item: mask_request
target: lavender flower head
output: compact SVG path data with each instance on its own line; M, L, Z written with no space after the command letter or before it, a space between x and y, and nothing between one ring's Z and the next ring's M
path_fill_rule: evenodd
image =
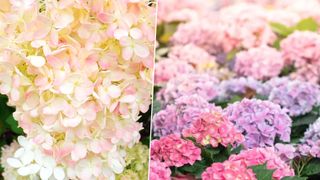
M232 96L237 95L242 95L246 97L253 95L259 94L260 95L264 95L266 94L265 87L262 82L254 79L255 78L249 77L239 77L241 78L237 78L226 80L221 82L219 86L219 99L230 99Z
M278 104L288 111L289 115L292 116L297 116L305 114L311 111L314 106L318 103L319 94L320 94L319 86L315 84L312 83L295 80L283 79L281 77L279 81L283 81L282 83L275 86L272 89L269 96L269 100L277 104Z
M221 109L213 105L208 103L205 99L195 94L193 95L179 97L175 102L175 104L167 105L166 108L160 111L154 116L153 121L153 127L154 135L159 137L175 133L181 134L182 130L189 127L192 122L197 119L202 113L214 111L221 111Z
M305 133L303 138L300 140L300 144L298 146L298 150L301 155L306 156L310 156L318 158L320 158L320 118L310 125L308 129Z
M261 147L273 146L276 137L285 142L289 142L290 140L291 127L292 121L286 113L280 106L269 101L265 101L254 99L244 99L240 102L237 102L228 106L224 111L227 116L237 127L245 136L245 141L244 145L248 148Z
M170 80L163 89L160 90L157 94L157 100L158 100L163 104L170 104L172 103L178 98L185 95L189 95L197 94L202 97L206 100L208 101L214 99L217 95L218 94L217 89L219 80L216 78L207 74L184 74L182 75L177 77Z

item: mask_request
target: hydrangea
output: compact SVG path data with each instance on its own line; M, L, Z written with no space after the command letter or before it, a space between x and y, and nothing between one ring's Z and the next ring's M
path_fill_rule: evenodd
M260 46L262 47L252 48L246 51L242 51L238 53L237 52L234 70L236 71L238 75L247 76L252 77L259 80L263 80L271 78L277 76L281 73L281 71L284 66L284 60L282 57L281 53L276 50L276 49L266 46Z
M208 53L207 51L193 44L186 44L188 45L180 46L173 46L170 50L169 54L168 55L171 59L179 61L184 61L192 65L199 72L207 70L217 70L218 66L216 62L216 58Z
M298 155L296 151L296 147L294 145L290 144L284 144L278 143L274 145L275 149L275 150L278 155L283 161L288 162L292 160Z
M162 137L158 140L152 140L151 145L151 157L152 161L159 161L164 162L167 166L171 166L180 167L187 164L193 165L196 162L194 161L201 160L201 149L195 146L191 140L186 140L182 139L179 135L175 134L172 134L167 136Z
M148 147L139 143L133 147L126 150L126 158L125 156L126 167L122 174L118 175L115 179L124 180L138 180L147 179L148 175L148 169L149 151Z
M318 103L320 91L319 86L314 84L297 80L290 80L286 78L285 79L275 80L272 81L280 81L278 82L282 84L277 85L274 86L271 91L268 99L273 102L280 105L281 106L285 109L288 110L289 115L292 116L297 116L302 115L311 111L313 107L314 106ZM281 81L285 82L281 83Z
M199 119L193 121L190 127L183 130L183 137L191 137L195 138L196 142L205 146L209 144L213 147L218 147L220 144L225 147L229 145L236 145L242 143L244 140L244 136L235 128L234 124L230 121L218 111L219 112L205 113L200 115Z
M188 74L195 73L195 71L194 67L186 62L182 61L178 61L171 59L164 59L157 62L155 70L154 80L156 84L161 84L165 83L170 80L170 79L175 78L183 74Z
M16 169L8 164L7 159L13 156L15 152L20 146L18 142L17 141L13 141L10 145L6 145L2 147L1 152L1 165L4 170L2 174L3 178L6 179L12 179L23 180L27 180L27 177L22 177L18 174Z
M153 123L153 127L154 135L159 137L175 133L181 134L184 128L188 128L191 123L199 118L202 113L220 110L213 105L209 104L206 100L199 96L195 94L190 96L183 96L177 99L174 104L166 106L163 110L159 111L154 117L152 121Z
M232 155L229 157L229 161L237 161L244 162L248 167L253 166L266 164L267 169L274 170L273 174L273 178L279 180L287 176L294 176L294 170L284 161L280 158L272 146L267 148L255 148L247 150L242 151L240 154L236 155Z
M250 98L251 98L256 95L266 95L266 89L263 83L251 77L242 77L238 78L234 78L223 81L219 84L219 95L218 99L229 99L233 97L231 96L238 95L244 96Z
M310 156L318 158L320 158L320 118L310 125L308 129L305 133L303 138L300 140L300 144L298 146L298 151L301 155L306 156Z
M281 42L281 50L285 59L287 64L293 64L297 70L292 76L306 81L314 82L318 83L320 79L320 61L319 63L320 55L320 36L318 33L306 31L296 31Z
M165 163L159 161L153 160L151 161L150 162L150 168L149 174L150 172L149 179L152 180L170 180L171 171L167 166Z
M157 93L157 100L158 100L163 104L169 104L174 103L176 99L182 96L189 96L195 94L196 94L202 97L208 101L212 100L218 95L217 88L219 80L216 78L208 74L182 74L182 75L172 79L168 81L168 82L165 87L161 89L162 90Z
M231 179L235 179L252 180L256 180L255 174L253 173L252 169L249 169L247 165L244 163L240 161L225 161L221 163L220 162L216 163L214 163L203 172L201 176L203 180L212 180Z
M269 101L265 101L254 99L243 99L242 101L229 105L224 111L227 118L234 123L239 130L245 135L245 144L246 148L273 146L274 142L277 137L281 140L285 142L289 142L290 140L291 127L292 121L286 113L280 106Z
M0 93L9 96L8 104L17 108L14 116L30 141L34 142L40 152L44 152L56 162L60 162L62 167L73 167L75 172L66 174L66 178L75 179L83 179L113 177L117 174L121 173L125 166L122 155L122 149L133 146L140 138L139 132L143 126L137 122L140 112L146 112L149 108L152 83L154 36L155 6L149 6L149 0L106 1L102 0L86 1L32 0L27 1L15 0L4 0L8 5L6 9L1 8L0 53ZM93 169L87 167L98 167Z

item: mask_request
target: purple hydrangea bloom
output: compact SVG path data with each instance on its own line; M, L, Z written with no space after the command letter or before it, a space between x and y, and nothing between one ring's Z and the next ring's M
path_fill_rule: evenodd
M270 92L269 100L281 106L288 111L290 116L297 116L305 114L311 111L314 106L318 103L319 93L320 95L319 86L313 83L298 81L300 80L290 80L286 78L277 78L274 80L272 80L271 87L273 86Z
M248 148L260 147L273 146L276 137L285 142L289 142L290 140L291 127L292 121L286 113L280 106L269 101L265 101L254 99L244 99L241 101L230 105L223 111L227 116L237 127L245 136L245 146Z
M208 101L213 99L217 96L218 92L217 93L217 88L219 81L218 79L208 74L184 74L180 76L172 79L166 84L166 86L157 93L157 100L158 100L163 104L170 104L172 103L178 98L185 95L191 95L196 94L202 97L206 100Z
M167 104L166 108L160 111L154 116L153 121L153 127L154 135L159 137L175 133L181 134L182 130L189 127L190 124L199 117L202 113L209 112L214 110L221 111L221 109L213 105L208 103L203 97L196 95L184 96L177 99L174 104L168 105Z
M256 94L263 95L267 95L264 84L260 81L253 79L255 78L249 77L239 77L241 78L237 78L226 80L221 82L219 86L219 99L228 99L235 95L246 95L246 93L248 93L252 92Z
M280 158L284 161L288 162L295 158L298 154L296 152L296 147L294 145L290 144L284 144L278 143L275 145L275 149Z
M303 138L301 140L299 145L298 146L298 150L301 155L306 156L310 156L318 158L320 158L320 118L310 125L308 129L305 133Z

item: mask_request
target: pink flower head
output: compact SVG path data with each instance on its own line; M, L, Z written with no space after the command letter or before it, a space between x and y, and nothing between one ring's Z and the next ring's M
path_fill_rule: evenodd
M179 135L175 134L173 134L166 136L162 137L158 140L153 140L151 143L151 159L154 161L159 161L163 162L168 166L173 166L180 167L187 164L193 165L196 162L194 161L201 160L201 149L195 146L192 141L182 139Z
M284 65L284 61L282 57L280 51L279 53L276 49L266 46L261 46L261 47L249 49L248 51L244 51L240 52L236 55L235 70L239 76L247 76L252 77L259 80L263 80L271 78L279 75Z
M214 163L209 167L202 173L201 178L204 180L219 180L223 179L227 180L229 179L250 180L256 180L255 174L253 173L252 169L248 168L247 164L241 161L228 161L228 160L221 163Z
M221 112L214 112L210 113L205 113L200 115L199 119L193 121L189 128L183 130L183 137L194 137L199 144L206 145L211 144L212 147L216 147L220 144L226 147L229 145L235 145L244 142L244 137L235 127L233 123L229 121L226 117L221 114Z
M171 171L167 166L165 163L155 160L151 160L153 161L150 161L150 167L149 176L150 180L170 180Z
M238 161L243 162L248 166L253 166L266 164L267 168L271 170L275 170L273 174L273 178L279 180L284 177L289 176L294 176L294 171L286 162L281 159L273 147L269 147L267 148L255 148L247 150L242 151L240 154L236 155L232 155L229 157L229 161Z

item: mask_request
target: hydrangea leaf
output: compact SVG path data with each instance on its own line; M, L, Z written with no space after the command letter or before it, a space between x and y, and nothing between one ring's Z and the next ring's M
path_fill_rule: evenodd
M12 115L10 115L6 120L6 122L9 126L11 130L15 133L19 135L23 134L23 132L22 127L21 129L18 125L18 122L14 119Z
M318 29L318 23L312 18L305 18L307 19L302 19L301 21L296 24L295 28L296 30L305 31L311 31L316 32Z
M318 174L320 174L320 159L311 159L313 160L309 161L303 169L303 170L301 174L304 176L308 176Z
M251 167L256 176L257 179L260 180L270 180L274 179L272 178L273 172L276 170L273 170L267 169L266 164L261 165L253 166Z

